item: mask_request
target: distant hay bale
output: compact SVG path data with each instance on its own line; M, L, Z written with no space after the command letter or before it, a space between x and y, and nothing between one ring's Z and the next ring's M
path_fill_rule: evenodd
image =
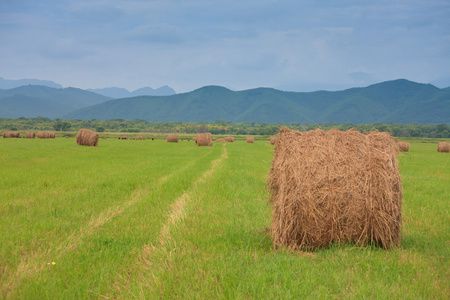
M98 143L99 137L97 133L91 130L87 129L80 129L76 137L76 144L79 145L94 146L98 146Z
M226 142L225 139L222 139L220 138L216 140L216 142L221 143L225 143Z
M306 250L327 246L336 242L346 243L353 242L357 245L376 244L386 249L400 245L402 221L401 217L402 195L396 148L388 133L374 132L363 134L353 130L343 132L338 130L323 131L319 129L306 132L300 132L281 127L275 146L273 160L268 180L268 186L271 193L270 201L273 213L272 224L270 229L275 248L284 245L292 249Z
M408 152L409 150L410 144L407 142L398 142L398 150L401 152Z
M106 140L108 138L106 137L102 137L103 140Z
M173 142L178 143L179 141L178 134L169 134L166 139L166 142Z
M446 153L450 152L450 143L444 142L439 142L438 145L437 152L448 152Z
M26 132L25 138L27 138L34 139L36 135L35 134L34 132Z
M212 141L216 141L216 137L213 136L212 139Z
M269 137L269 140L270 144L274 145L278 139L277 137Z
M197 145L200 146L212 146L211 133L198 133L195 139Z
M230 142L234 142L234 137L225 137L225 141Z
M139 140L143 140L143 137L141 136L136 136L136 138L134 139Z
M11 131L6 131L8 132L4 132L3 137L4 138L20 138L20 134L19 132Z
M254 138L252 135L251 137L247 137L246 139L246 143L254 143Z
M127 136L122 136L121 139L126 140L127 140Z
M48 132L42 131L37 133L37 138L43 139L54 138L55 138L55 133L51 132Z

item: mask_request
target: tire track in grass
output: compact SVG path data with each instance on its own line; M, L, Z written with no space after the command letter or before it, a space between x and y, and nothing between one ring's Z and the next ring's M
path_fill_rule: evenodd
M42 271L50 264L49 260L54 261L60 258L69 251L75 251L82 242L84 238L90 236L94 233L106 223L121 214L130 207L134 205L142 199L143 195L148 194L148 187L135 190L132 192L130 200L119 205L108 208L95 217L91 218L85 225L69 234L69 235L54 251L50 248L40 251L36 251L29 255L23 255L15 271L7 279L2 278L1 287L2 293L5 297L9 296L11 292L17 289L25 278L31 278ZM194 165L198 161L213 153L209 151L200 157L190 162L183 167L174 172L160 178L156 184L154 190L158 189L167 181L175 175L188 169ZM3 275L6 277L6 271Z
M171 235L170 231L174 226L179 225L185 212L185 207L189 204L189 200L199 184L204 183L207 179L211 178L216 170L228 156L226 148L226 144L223 144L223 152L221 157L211 162L211 168L206 171L172 204L167 219L166 223L164 223L156 241L155 245L151 243L144 245L136 259L136 263L126 269L126 274L123 276L117 273L120 283L116 281L113 285L114 292L112 293L111 298L123 298L128 286L132 281L132 275L138 273L138 277L143 285L144 286L151 289L153 285L144 277L146 270L152 265L152 256L158 253L166 256L170 256L169 244L176 243ZM144 295L131 295L135 298L142 298ZM153 275L153 282L157 282L158 278ZM110 297L103 296L103 297L110 298Z

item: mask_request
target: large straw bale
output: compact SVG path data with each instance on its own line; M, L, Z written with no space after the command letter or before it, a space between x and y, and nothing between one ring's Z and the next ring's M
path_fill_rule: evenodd
M448 152L446 153L450 152L450 143L444 142L439 142L438 145L437 152Z
M178 143L179 141L178 134L169 134L166 139L166 142L173 142Z
M246 142L249 143L254 143L254 137L252 136L250 136L246 138Z
M20 134L19 132L11 131L6 131L5 133L4 131L3 138L20 138Z
M212 146L211 133L201 133L197 134L195 141L198 146Z
M76 137L76 144L79 145L94 146L98 146L98 143L99 137L97 133L91 130L87 129L80 129Z
M234 142L234 137L225 137L225 141L230 142Z
M33 132L26 132L26 136L24 137L34 139L35 137L35 133Z
M306 132L299 132L282 127L278 135L278 140L275 145L273 161L268 180L268 184L271 194L270 200L273 211L271 233L275 248L285 244L288 248L306 250L330 245L335 242L353 242L357 245L376 244L386 249L399 245L401 238L402 218L401 220L402 197L400 177L398 167L396 146L387 132L372 132L365 135L353 130L343 132L338 130L324 131L319 129Z
M398 150L401 152L408 152L410 147L410 144L407 142L398 142Z

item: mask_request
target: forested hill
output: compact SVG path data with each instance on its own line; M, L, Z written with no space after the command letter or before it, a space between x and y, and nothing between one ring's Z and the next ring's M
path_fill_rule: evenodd
M221 118L234 122L265 122L269 123L284 122L288 123L297 122L319 123L323 122L356 123L409 123L413 122L426 123L450 123L450 89L441 89L429 84L422 84L402 79L392 81L388 81L362 88L354 88L336 92L322 91L304 93L298 92L287 92L269 88L260 88L242 91L234 91L218 86L208 86L186 93L163 97L153 96L145 96L110 100L100 104L83 108L63 116L64 119L93 119L104 120L116 118L129 119L141 119L154 122L167 121L198 122L211 122Z

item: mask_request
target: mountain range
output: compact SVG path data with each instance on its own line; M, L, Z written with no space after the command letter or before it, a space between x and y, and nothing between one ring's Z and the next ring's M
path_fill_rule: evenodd
M141 88L131 92L130 93L127 89L114 87L98 89L88 89L88 91L94 92L108 97L117 98L122 98L140 96L148 95L155 96L167 96L172 95L177 93L173 89L166 85L159 88L155 89L148 87Z
M241 91L233 91L220 86L206 86L190 92L163 96L140 96L115 99L89 91L72 88L60 89L38 86L25 86L8 90L0 90L0 117L9 118L42 116L43 117L69 119L94 119L105 120L114 118L129 119L142 119L154 122L169 121L196 122L212 122L219 119L235 122L265 122L269 123L286 122L299 122L320 123L324 122L353 123L410 123L414 122L425 123L450 123L450 89L440 89L430 84L417 83L403 79L383 82L360 88L353 88L341 91L290 92L267 88L259 88Z

